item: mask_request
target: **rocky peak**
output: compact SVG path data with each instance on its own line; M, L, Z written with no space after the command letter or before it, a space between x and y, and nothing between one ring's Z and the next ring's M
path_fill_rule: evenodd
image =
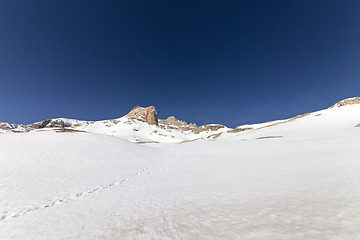
M161 127L167 129L178 129L184 131L192 130L192 129L197 127L196 124L191 123L189 124L184 121L176 119L174 116L171 116L166 119L165 120L161 119L159 121Z
M183 126L187 126L191 128L192 127L197 127L196 124L191 123L189 124L188 124L184 121L176 119L174 116L172 116L168 117L165 121L164 119L164 123L168 125Z
M145 108L137 106L138 107L133 108L126 116L126 117L135 119L146 122L151 125L158 125L158 119L156 110L154 106L150 106Z
M216 131L222 128L225 128L225 126L218 124L207 124L209 125L205 125L198 127L194 128L192 131L196 134L203 132Z
M33 129L51 128L62 128L71 127L71 123L66 122L61 119L48 119L40 122L34 123L27 126Z
M145 121L145 115L144 108L139 106L137 106L133 108L126 116L126 117L133 118Z
M175 125L176 124L178 120L173 116L168 117L166 120L165 118L165 123L169 125Z

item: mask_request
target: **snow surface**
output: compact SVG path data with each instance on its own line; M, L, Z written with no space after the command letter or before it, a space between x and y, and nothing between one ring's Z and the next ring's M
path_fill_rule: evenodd
M27 239L47 240L68 239L219 239L333 239L350 240L359 239L360 233L360 128L354 126L360 123L360 104L319 111L300 118L253 125L254 130L237 133L225 132L217 139L195 141L182 143L166 143L136 144L132 142L134 137L130 132L147 139L155 127L140 123L128 127L132 129L136 127L138 131L114 130L127 125L111 123L106 129L101 125L91 124L86 128L92 132L56 132L52 130L17 133L0 133L0 239L22 240Z

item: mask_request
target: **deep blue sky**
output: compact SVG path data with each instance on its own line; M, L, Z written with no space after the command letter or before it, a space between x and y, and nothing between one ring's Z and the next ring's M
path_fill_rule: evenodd
M359 0L259 1L212 1L208 0L200 1L135 1L67 1L63 0L25 1L7 0L0 3L0 121L15 123L29 123L49 118L64 117L88 120L97 120L121 117L137 105L144 106L155 105L161 118L172 115L189 122L195 122L199 124L220 123L233 127L245 123L252 123L291 117L295 115L328 107L338 100L360 95L360 4Z

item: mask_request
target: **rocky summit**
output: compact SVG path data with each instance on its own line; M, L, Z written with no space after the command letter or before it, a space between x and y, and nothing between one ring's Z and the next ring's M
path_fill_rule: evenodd
M145 108L137 106L138 107L134 107L126 116L126 117L135 119L146 122L151 125L158 125L158 121L157 112L154 106L150 106Z

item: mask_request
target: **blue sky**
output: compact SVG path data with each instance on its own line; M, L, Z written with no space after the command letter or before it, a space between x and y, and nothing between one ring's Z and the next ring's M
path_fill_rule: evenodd
M338 100L360 95L360 2L355 0L339 1L328 0L320 1L185 1L44 1L0 1L0 121L25 124L49 118L64 117L86 120L97 120L121 117L135 106L155 105L161 118L173 115L180 119L198 124L221 123L232 127L242 124L260 122L291 117L295 115L328 107Z

